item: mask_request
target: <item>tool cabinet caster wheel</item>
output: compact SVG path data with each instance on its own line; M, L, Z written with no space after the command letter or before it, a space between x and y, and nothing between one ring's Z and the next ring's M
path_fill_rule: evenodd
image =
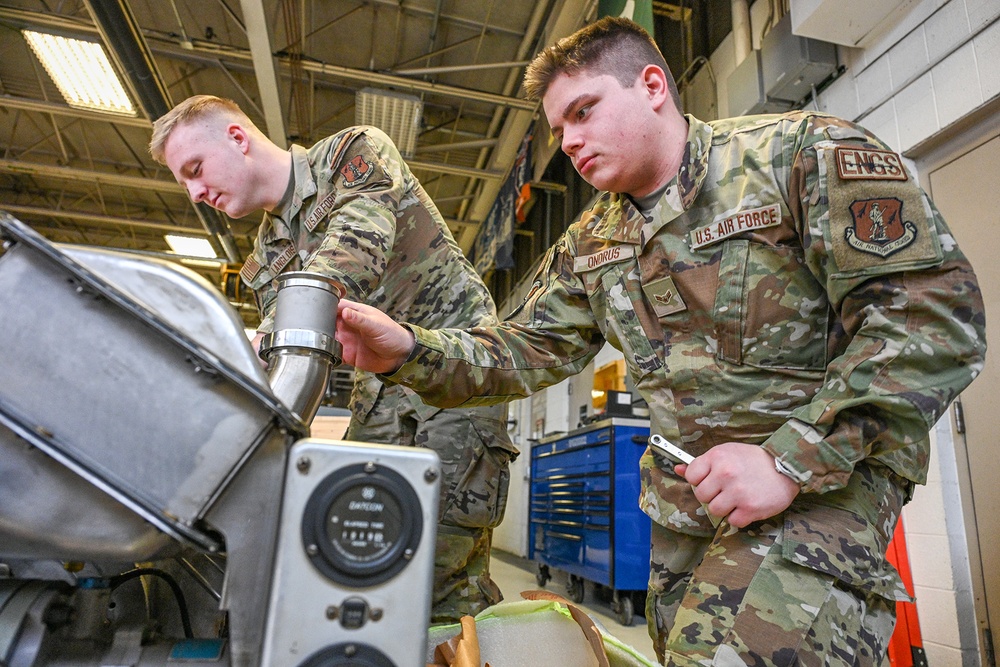
M630 594L626 594L620 598L616 609L617 619L622 626L631 626L634 619L634 604Z
M574 575L570 575L567 585L567 593L570 600L575 603L580 603L583 601L585 594L584 580L581 578Z
M540 565L537 572L535 576L538 587L544 588L549 580L551 579L551 575L547 566L543 565Z

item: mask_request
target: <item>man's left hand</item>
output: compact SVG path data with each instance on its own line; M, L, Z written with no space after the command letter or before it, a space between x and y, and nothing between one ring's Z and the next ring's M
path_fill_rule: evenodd
M769 518L785 510L799 493L799 486L791 479L776 470L774 457L760 446L743 443L730 442L717 445L687 465L677 465L674 470L697 488L695 494L699 501L705 504L713 515L727 518L730 524L739 529L753 522Z

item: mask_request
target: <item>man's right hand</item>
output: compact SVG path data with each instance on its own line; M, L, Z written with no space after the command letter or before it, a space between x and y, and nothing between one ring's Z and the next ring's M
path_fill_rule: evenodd
M415 346L415 340L412 332L395 322L387 315L375 308L345 299L340 299L338 306L338 319L336 327L336 337L342 347L343 361L361 370L378 373L390 374L398 369L408 358Z

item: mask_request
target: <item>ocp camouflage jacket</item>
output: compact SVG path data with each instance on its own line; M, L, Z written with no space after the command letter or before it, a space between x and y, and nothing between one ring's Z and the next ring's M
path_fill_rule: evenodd
M887 468L905 488L925 481L929 454L928 432L949 404L981 371L985 352L984 309L975 275L937 210L904 167L901 157L858 125L820 113L796 112L705 123L689 117L689 135L680 170L647 218L624 195L606 194L548 251L524 304L502 325L472 332L414 330L418 344L408 362L389 379L418 389L427 402L444 406L492 402L524 396L582 370L607 340L623 352L632 381L650 406L652 429L697 455L725 441L761 444L796 477L804 494L828 494L844 487L860 462ZM653 520L681 532L706 535L714 531L687 482L672 473L664 460L649 453L642 460L644 489L640 503ZM867 529L881 534L874 549L884 551L885 529L869 516Z
M374 127L352 127L318 142L309 149L292 145L294 193L283 209L264 216L252 254L243 267L242 278L254 290L262 319L258 331L268 332L272 330L276 293L272 281L282 271L307 270L335 278L345 286L347 298L372 305L394 317L431 328L476 326L497 323L495 306L485 284L458 247L441 214L388 137ZM358 372L350 406L356 418L364 420L378 396L382 383L375 375ZM413 399L415 406L427 416L437 410Z

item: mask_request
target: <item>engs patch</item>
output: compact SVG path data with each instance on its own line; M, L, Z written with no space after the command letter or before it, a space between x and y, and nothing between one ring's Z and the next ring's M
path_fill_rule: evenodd
M879 152L884 156L897 154L886 151L869 151L861 147L839 147L817 151L825 169L820 180L821 200L824 194L828 204L828 222L825 233L838 275L878 274L904 267L930 266L941 261L942 252L938 235L921 191L912 181L886 177L842 178L840 170L847 165L860 173L875 174L881 167L873 167L873 160L857 164L845 162L844 155ZM886 156L885 169L892 173L894 162Z
M835 152L835 159L838 177L843 180L895 180L904 181L908 178L900 157L897 153L891 151L845 147L836 147Z

